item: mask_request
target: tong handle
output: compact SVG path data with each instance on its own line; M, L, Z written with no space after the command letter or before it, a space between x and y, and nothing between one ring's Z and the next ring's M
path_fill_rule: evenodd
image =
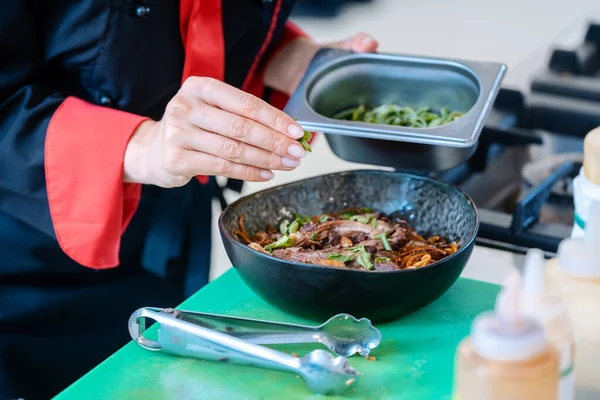
M213 314L196 312L175 310L176 318L210 329L236 337L255 344L274 344L307 343L320 340L319 330L312 327L294 324L287 324L275 322Z
M138 310L131 315L129 322L129 329L131 337L143 348L153 351L159 351L177 356L199 358L209 360L257 366L276 370L295 371L300 367L300 361L296 357L265 347L250 343L226 334L208 329L202 326L177 318L179 311L171 309L165 309L146 307ZM145 329L145 318L151 319L159 323L158 341L149 340L143 336Z

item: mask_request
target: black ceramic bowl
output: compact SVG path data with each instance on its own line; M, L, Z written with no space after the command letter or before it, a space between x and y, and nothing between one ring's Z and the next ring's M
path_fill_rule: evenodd
M227 207L220 217L219 226L226 250L233 264L246 284L265 301L286 312L313 320L323 321L338 313L345 312L358 318L366 317L374 321L381 321L397 319L434 301L449 289L461 274L471 254L478 228L478 219L475 207L470 198L459 190L447 184L427 178L401 173L364 170L331 174L307 179L266 190L245 197ZM278 259L253 250L237 240L233 233L238 228L238 217L244 214L246 230L251 234L264 229L268 223L274 224L282 218L280 210L284 208L307 216L335 211L348 207L368 207L384 213L400 213L419 233L441 235L459 243L460 247L458 252L434 264L417 269L393 271L373 271L335 268L297 263Z

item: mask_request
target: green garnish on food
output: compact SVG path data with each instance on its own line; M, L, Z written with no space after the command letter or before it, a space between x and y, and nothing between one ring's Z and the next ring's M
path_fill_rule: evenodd
M446 107L442 107L439 113L434 112L428 107L422 107L416 110L411 107L394 104L386 104L370 109L363 105L344 110L332 116L333 119L362 122L417 128L435 127L449 123L464 115L464 113L455 111L451 112Z
M326 215L322 215L319 221L321 223L325 222L327 221L329 217Z
M366 269L369 270L373 269L373 265L371 262L371 254L367 252L363 249L364 250L358 253L357 262Z
M314 241L315 239L316 241L317 236L317 232L315 232L310 235L310 239Z
M360 246L356 247L352 247L347 249L347 250L355 252L358 256L356 260L362 267L368 270L369 270L373 269L373 265L371 262L371 254L365 250L364 246Z
M353 260L355 256L351 255L345 255L338 253L328 253L327 258L328 259L333 260L340 261L345 263Z
M368 214L364 215L354 215L349 218L347 218L351 221L355 221L360 223L367 224L371 222L375 217L375 215L373 214Z
M265 250L271 253L274 249L291 247L293 246L295 242L294 238L287 235L283 235L280 239L275 242L265 246Z
M281 234L283 235L287 234L289 225L289 221L287 220L283 220L285 221L282 221L279 227Z
M383 233L377 236L381 240L385 250L390 251L392 251L392 249L390 244L385 233Z
M289 220L285 220L280 223L279 229L282 235L297 233L301 229L304 224L311 221L311 217L305 217L299 214L295 214L294 217L295 219L290 224Z
M297 232L299 230L300 226L300 224L298 220L296 219L289 225L288 229L288 233L292 234Z
M375 263L383 263L390 262L391 260L390 258L386 257L379 257L375 258Z

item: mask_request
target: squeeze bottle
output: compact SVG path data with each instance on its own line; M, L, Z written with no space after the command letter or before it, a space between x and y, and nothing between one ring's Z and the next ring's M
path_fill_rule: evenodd
M548 342L555 347L559 355L560 378L558 392L558 400L573 400L575 395L574 376L574 363L575 341L566 303L563 299L556 295L549 294L545 289L545 259L542 251L538 249L532 249L527 254L523 272L522 309L525 316L535 319L544 327Z
M455 371L455 398L462 400L531 400L536 399L553 400L557 399L559 376L559 359L557 351L547 342L545 333L541 324L533 319L525 317L521 311L521 289L519 273L513 269L509 275L504 287L497 299L495 311L483 313L474 320L470 336L461 342L457 351Z
M592 202L585 228L584 237L565 239L560 245L558 251L558 257L548 262L546 268L546 282L548 291L557 295L564 299L567 305L575 336L576 348L575 354L576 366L575 382L576 390L576 399L600 399L600 371L598 365L600 361L600 202Z

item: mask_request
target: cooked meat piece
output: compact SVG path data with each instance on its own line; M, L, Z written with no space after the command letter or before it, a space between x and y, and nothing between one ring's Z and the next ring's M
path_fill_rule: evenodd
M378 250L378 249L377 245L365 245L364 247L366 252L371 253L371 254L377 252Z
M367 252L371 253L375 253L375 252L384 250L383 244L381 240L377 239L369 239L361 241L355 244L356 247L364 247Z
M371 236L372 237L376 237L384 233L387 235L397 229L397 226L393 226L393 225L383 221L379 220L377 223L376 228L372 231Z
M388 242L389 242L392 249L396 250L406 245L409 241L411 237L411 231L407 229L402 227L398 227L388 238Z
M315 230L317 226L317 223L313 222L306 222L302 227L300 231L303 232L311 232Z
M294 247L313 248L318 248L318 249L322 248L322 244L320 242L311 240L309 235L304 233L298 232L297 233L292 235L295 239Z
M269 224L267 228L267 232L271 234L275 234L279 232L278 231L273 225Z
M253 249L260 252L265 254L270 255L270 253L268 252L260 245L257 243L253 242L248 245L248 246Z
M265 246L271 243L275 242L280 239L282 235L279 233L269 233L262 231L258 231L254 238L254 241L262 246Z
M352 240L346 237L341 237L340 241L340 245L345 248L348 247L352 247L353 245L353 244Z
M330 248L319 250L303 249L296 247L291 248L277 249L273 251L273 256L283 259L298 262L312 264L317 263L323 259L328 259L329 253L336 253L346 255L354 255L354 253L350 251L344 250L339 247L335 248ZM350 266L348 262L347 266Z
M353 243L359 243L370 239L371 238L370 235L364 233L360 233L350 237Z
M334 230L328 232L328 237L327 235L328 241L328 245L333 246L338 246L340 243L340 235L333 231Z
M382 250L384 251L378 251L373 255L374 259L377 258L388 258L392 260L396 258L398 254L397 252Z
M346 220L338 220L334 221L328 221L318 224L318 225L315 231L317 232L330 231L335 231L338 235L343 236L349 236L357 234L362 233L370 235L372 233L374 228L369 224L364 224L359 222Z
M387 262L383 262L379 263L377 262L373 262L374 267L373 269L377 271L391 271L400 269L391 261Z

